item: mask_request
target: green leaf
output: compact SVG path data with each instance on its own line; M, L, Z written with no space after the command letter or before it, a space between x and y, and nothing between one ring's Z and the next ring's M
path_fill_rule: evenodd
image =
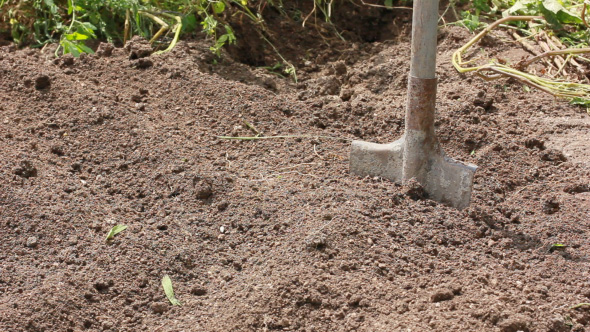
M568 247L566 245L557 243L558 244L553 244L549 249L549 251L550 253L557 250L566 250L564 249Z
M586 107L590 107L590 100L586 98L578 97L574 97L570 102L570 104L575 105Z
M538 9L537 0L519 0L511 7L503 12L503 16L519 15L533 15L538 14Z
M77 45L80 50L86 53L90 54L94 54L95 52L89 47L82 43L80 43Z
M578 304L573 306L568 309L575 309L580 308L584 306L590 306L590 303L580 303Z
M79 49L78 49L74 43L66 39L62 39L60 42L60 44L64 49L63 54L71 54L75 57L79 57L80 53Z
M173 288L171 280L169 276L165 275L162 280L162 285L164 289L166 296L172 305L180 305L180 303L175 297Z
M189 33L195 31L198 24L197 18L192 14L185 16L182 19L182 32L187 33Z
M218 14L222 13L225 9L225 3L222 1L216 1L218 2L213 2L212 5L213 11L217 14Z
M541 4L540 9L543 15L548 22L557 26L559 26L562 24L575 23L577 24L582 22L581 18L575 15L570 12L557 0L543 0Z
M68 34L65 35L66 39L70 41L74 41L85 40L89 38L89 36L87 35L76 32Z
M491 10L491 9L488 4L488 1L486 0L473 0L473 4L476 9L485 12L490 12Z
M225 35L220 36L217 41L217 43L223 46L227 40L228 39L228 35L227 34L223 34Z
M45 5L49 8L49 10L52 15L56 15L58 10L58 8L55 4L53 0L44 0Z
M78 32L82 34L86 35L93 38L96 38L96 36L94 31L97 30L96 26L95 26L89 22L84 22L80 24L79 25L77 31Z
M462 10L461 15L463 18L459 23L466 27L468 29L472 32L478 29L481 25L480 21L479 20L479 16L471 14L471 13L467 11L463 11Z
M108 242L116 235L121 232L128 228L128 226L124 225L117 225L113 227L112 227L108 234L107 235L105 241Z
M389 8L393 7L393 0L385 0L384 5Z
M236 38L234 34L233 29L228 25L224 25L224 27L226 31L226 35L228 36L228 40L229 44L235 44L236 40Z
M215 30L219 21L215 20L212 16L207 16L201 23L202 26L203 24L203 29L206 33L206 34L210 36L215 34Z

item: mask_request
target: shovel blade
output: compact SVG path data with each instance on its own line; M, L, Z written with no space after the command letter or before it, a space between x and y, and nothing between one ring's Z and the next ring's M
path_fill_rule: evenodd
M461 210L469 206L471 199L471 195L474 175L477 167L471 164L465 164L448 157L442 151L441 155L434 156L430 161L430 165L429 169L426 173L422 184L431 199L442 202Z
M469 164L464 164L447 157L441 149L437 154L432 155L426 162L425 171L417 180L421 183L430 198L458 209L463 209L469 206L474 176L477 166ZM390 144L379 144L361 141L353 141L351 147L349 168L351 173L363 176L378 176L399 183L409 180L403 178L404 147L406 139L402 138Z

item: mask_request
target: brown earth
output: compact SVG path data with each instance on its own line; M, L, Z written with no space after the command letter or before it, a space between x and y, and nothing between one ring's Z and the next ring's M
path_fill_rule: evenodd
M0 318L0 331L590 331L590 306L577 304L590 302L590 186L589 119L585 110L555 101L551 97L505 81L488 83L455 72L448 59L470 36L458 26L441 30L438 61L439 84L437 130L445 150L452 157L478 165L471 207L461 212L421 197L414 186L402 186L377 178L360 178L348 173L349 138L388 143L403 133L406 80L409 62L408 28L388 41L344 43L345 48L322 57L320 61L302 60L297 84L257 68L226 60L216 65L203 41L181 42L170 54L146 56L145 45L136 40L126 49L101 46L97 56L51 58L52 51L0 49ZM305 134L338 137L233 141L217 139L217 135L252 136L246 121L268 136ZM181 306L169 305L161 285L162 276L169 274ZM511 53L514 46L497 38L489 52L493 54ZM129 226L108 245L104 235L117 223ZM553 243L567 246L553 251Z

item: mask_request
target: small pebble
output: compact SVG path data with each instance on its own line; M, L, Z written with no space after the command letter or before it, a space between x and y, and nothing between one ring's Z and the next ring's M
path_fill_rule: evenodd
M28 237L26 242L26 246L30 248L34 248L37 247L38 243L38 237L34 236L29 236L31 237Z
M71 246L77 245L78 244L78 240L77 236L73 235L68 238L68 244Z

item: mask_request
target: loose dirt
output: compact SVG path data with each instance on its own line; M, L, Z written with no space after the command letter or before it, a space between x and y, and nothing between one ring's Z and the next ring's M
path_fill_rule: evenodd
M589 331L590 306L570 307L590 301L590 187L589 125L587 112L507 81L488 82L455 73L449 55L471 36L458 26L441 30L438 59L437 133L445 150L451 157L478 165L471 207L461 212L425 198L417 183L402 186L377 178L360 178L348 173L349 138L385 143L395 140L403 133L406 84L409 60L407 27L393 38L344 43L342 49L322 57L322 61L302 60L297 84L261 69L233 62L229 56L216 64L204 41L181 42L170 54L149 56L141 39L122 49L102 44L97 55L53 59L51 50L16 50L9 45L0 49L0 331ZM336 137L236 141L217 139L217 135L254 136L246 121L266 136L299 134ZM169 275L181 306L169 305L161 285L162 276ZM108 245L104 236L117 223L129 226ZM514 46L497 38L490 52L503 52Z

